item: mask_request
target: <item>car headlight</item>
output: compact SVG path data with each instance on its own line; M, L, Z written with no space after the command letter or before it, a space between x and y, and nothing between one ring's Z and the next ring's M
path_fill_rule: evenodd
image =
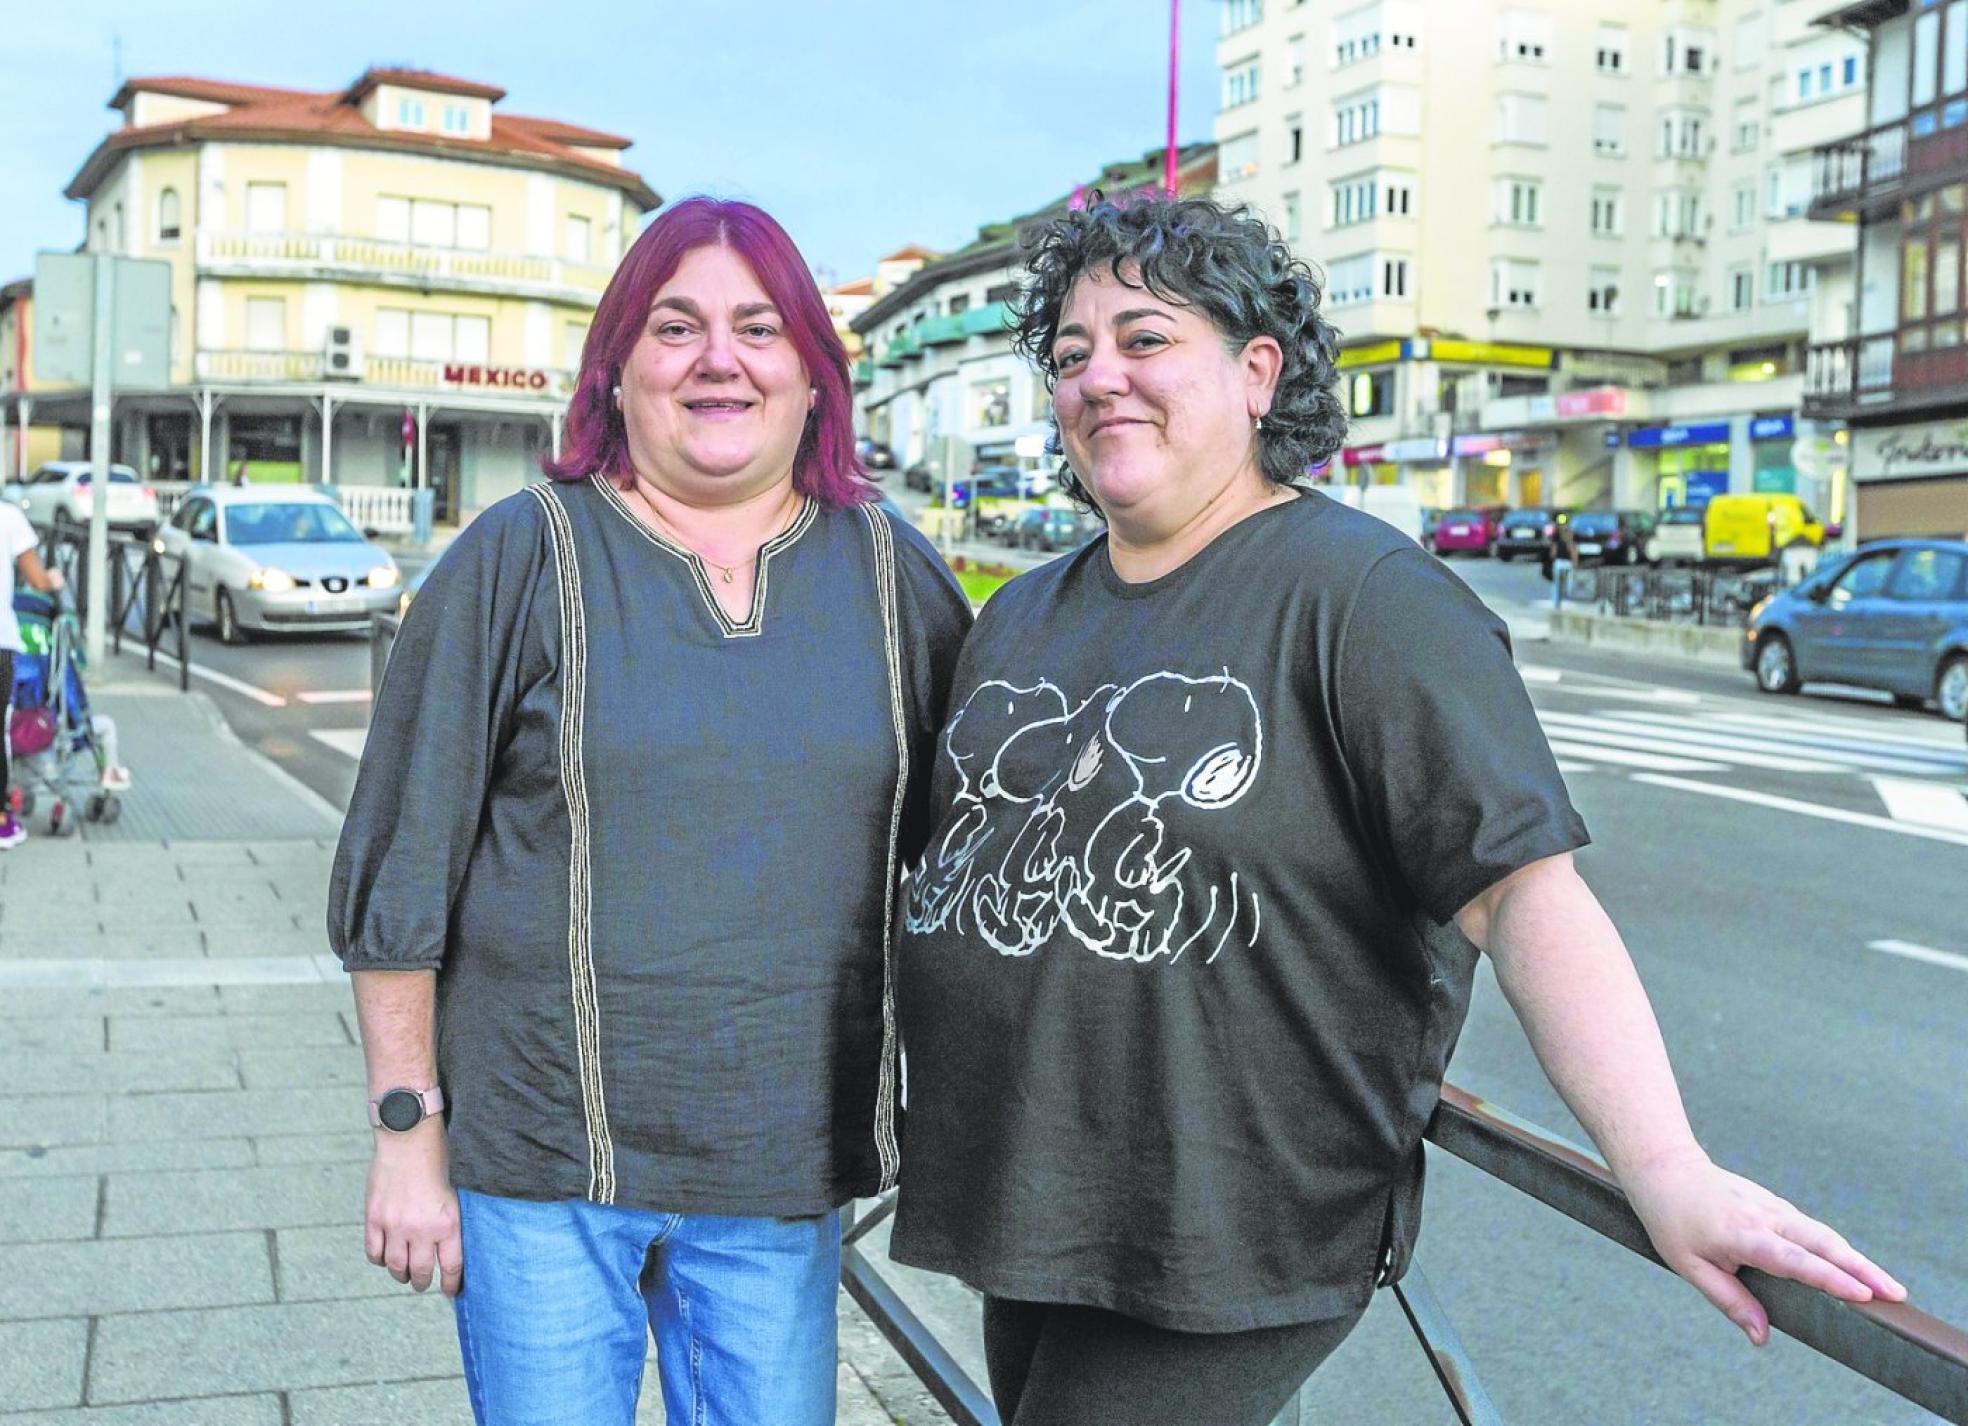
M400 581L400 571L392 564L374 568L369 574L366 581L369 587L377 589L385 589L395 587Z
M280 593L290 591L297 586L293 577L284 571L272 568L257 570L249 577L248 586L255 590L272 593Z
M1749 623L1753 624L1758 620L1773 601L1774 595L1765 595L1751 606L1748 612Z

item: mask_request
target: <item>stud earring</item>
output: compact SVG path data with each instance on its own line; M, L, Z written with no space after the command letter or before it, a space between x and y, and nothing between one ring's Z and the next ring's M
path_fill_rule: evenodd
M622 386L618 383L612 387L612 399L619 408L622 396Z
M1263 429L1263 418L1261 415L1255 418L1254 427L1256 432L1261 433Z

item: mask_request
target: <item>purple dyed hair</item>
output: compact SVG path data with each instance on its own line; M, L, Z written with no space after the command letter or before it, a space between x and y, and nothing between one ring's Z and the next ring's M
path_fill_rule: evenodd
M776 220L755 205L696 196L669 206L649 225L627 253L598 304L584 346L579 376L566 418L560 457L543 456L540 467L555 480L574 481L599 473L626 485L632 478L625 428L611 391L645 327L652 301L688 252L711 243L726 246L745 261L780 314L817 395L794 460L794 487L827 507L845 507L874 498L876 492L856 457L847 353L797 247Z

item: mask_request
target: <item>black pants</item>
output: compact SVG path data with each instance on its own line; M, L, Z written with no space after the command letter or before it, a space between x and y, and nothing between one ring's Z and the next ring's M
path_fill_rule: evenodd
M1251 1331L1203 1334L1173 1331L1102 1309L1034 1303L985 1297L984 1343L992 1393L1005 1426L1267 1426L1300 1386L1346 1337L1362 1314Z
M0 798L4 798L10 774L8 758L8 728L14 673L14 651L0 649ZM0 813L6 812L4 806L0 806Z

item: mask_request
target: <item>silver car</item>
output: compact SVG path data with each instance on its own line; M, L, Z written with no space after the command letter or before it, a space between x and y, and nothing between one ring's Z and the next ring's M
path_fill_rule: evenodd
M397 608L401 575L393 557L367 539L330 496L307 488L201 486L189 491L173 518L157 532L161 550L185 558L191 618L212 621L224 643L241 643L247 630L365 630L372 612L392 612Z
M19 506L36 526L78 533L91 521L93 506L92 465L86 459L44 463L19 481L8 481L0 491L0 498ZM107 520L113 532L148 534L159 522L158 495L126 464L111 464L107 492Z

